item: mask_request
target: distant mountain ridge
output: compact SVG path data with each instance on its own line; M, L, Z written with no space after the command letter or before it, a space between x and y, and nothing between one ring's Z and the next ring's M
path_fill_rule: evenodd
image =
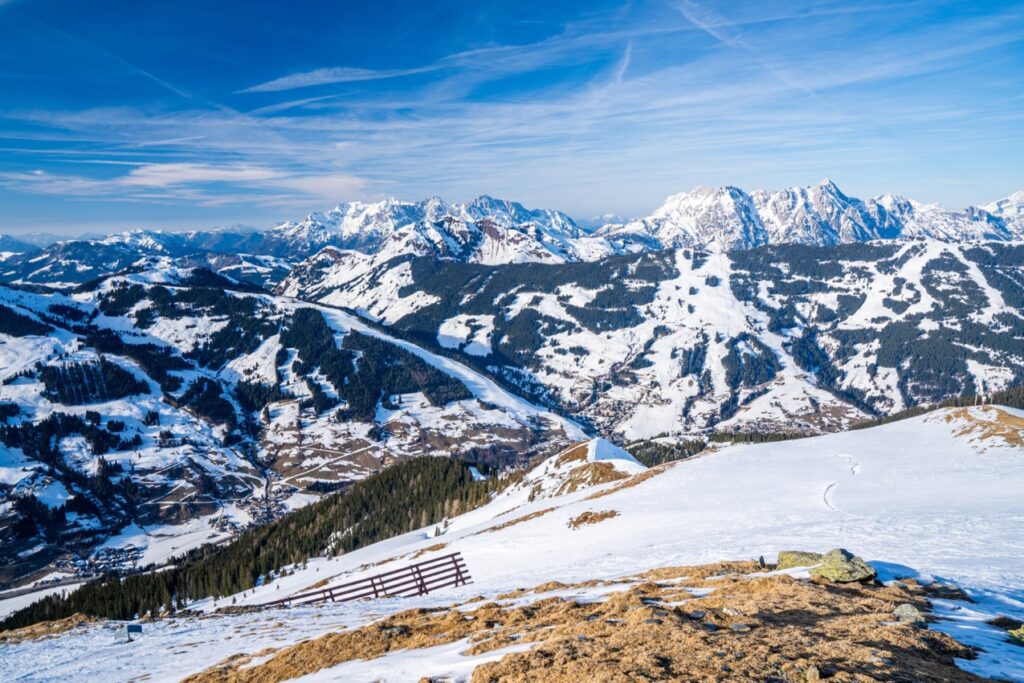
M827 179L814 186L788 188L776 191L756 190L749 194L738 187L700 188L671 196L649 216L624 223L604 225L595 234L621 245L637 244L649 249L652 242L660 247L715 247L725 249L747 249L772 244L803 244L820 246L885 239L922 238L952 242L1024 240L1024 191L984 206L951 211L937 204L925 204L891 193L864 200L845 195L833 181Z
M577 222L561 211L527 209L520 203L483 196L466 203L447 204L437 197L414 203L390 198L377 203L347 202L326 213L312 213L302 221L282 223L263 234L272 254L281 257L326 246L391 257L405 254L426 255L487 264L594 260L616 254L684 246L744 249L770 244L827 245L883 239L922 238L953 242L1024 240L1024 191L986 205L957 211L890 193L866 200L845 195L833 181L827 179L814 186L748 192L736 187L700 188L671 196L647 217L600 225L594 219Z
M982 206L953 211L891 193L864 200L846 195L830 180L812 186L748 192L736 187L698 188L669 197L647 217L596 226L597 220L578 222L559 210L525 208L521 203L483 195L465 203L448 203L436 196L415 203L391 198L376 202L350 202L260 231L232 227L184 232L138 230L110 235L101 239L63 241L37 249L12 237L0 252L0 283L73 285L132 266L142 257L180 258L214 254L257 261L268 257L293 265L329 247L349 253L359 261L377 263L408 255L491 265L515 263L563 263L598 260L609 256L683 247L731 250L781 244L828 245L879 240L924 238L949 242L1006 241L1024 240L1024 191ZM266 286L277 284L280 267L267 270L250 269L253 279Z
M431 255L448 259L486 263L555 262L590 260L615 253L613 247L604 240L592 237L567 215L559 211L543 209L531 210L517 202L493 198L485 195L468 202L449 204L436 196L416 203L391 198L375 203L349 202L323 213L313 213L300 221L282 223L264 233L264 250L278 256L300 252L312 253L327 246L392 257L406 254Z

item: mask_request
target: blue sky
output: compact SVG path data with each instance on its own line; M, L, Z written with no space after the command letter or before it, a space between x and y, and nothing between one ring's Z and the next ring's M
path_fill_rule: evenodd
M827 175L856 197L894 191L955 207L994 200L1024 187L1024 3L1018 2L662 2L443 2L144 2L0 0L0 231L102 232L139 227L176 229L240 223L262 227L346 200L438 196L454 201L488 193L585 217L604 212L646 214L667 195L701 185L732 184L747 188L813 184Z

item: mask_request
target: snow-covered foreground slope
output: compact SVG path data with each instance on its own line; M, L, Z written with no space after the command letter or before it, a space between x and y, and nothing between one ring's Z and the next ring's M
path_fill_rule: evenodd
M874 428L773 444L735 446L665 467L641 483L592 499L592 487L552 500L544 496L529 502L532 479L504 494L487 506L454 519L440 538L417 532L354 552L336 561L341 571L441 543L464 554L478 587L505 588L550 580L579 580L658 566L773 555L778 549L849 547L869 559L898 563L978 587L999 588L1024 580L1024 537L1017 532L1024 521L1024 411L985 407L946 410ZM592 527L568 532L568 520L587 511L616 510L620 515ZM493 532L476 533L502 522L554 507L552 513ZM274 585L245 600L254 603L279 594ZM1015 444L996 434L999 428L1017 435Z
M761 445L736 446L648 471L609 445L598 441L566 452L538 468L486 506L456 518L436 538L433 528L410 533L331 560L313 559L306 568L226 602L252 605L283 597L326 579L341 582L398 567L433 553L462 552L475 583L422 598L300 608L241 616L167 622L147 627L147 634L133 649L132 662L123 660L124 648L105 644L110 634L98 625L82 628L55 639L7 647L0 674L7 679L56 680L73 674L121 680L146 672L152 680L173 680L237 653L251 653L369 621L408 607L452 604L480 594L490 598L517 587L622 577L651 568L763 556L770 561L783 549L825 550L842 545L872 562L882 578L913 577L957 582L978 602L971 606L936 600L937 628L987 650L963 667L982 674L1024 679L1024 649L1002 644L999 630L982 622L998 613L1024 618L1024 496L1024 412L996 407L945 410L867 430ZM397 652L354 670L349 665L321 672L317 680L369 680L369 669L386 680L402 680L412 653ZM423 658L419 675L465 670L469 661L454 647ZM594 524L569 525L587 513L615 513ZM200 649L179 645L204 641L211 645ZM211 611L212 601L193 606Z

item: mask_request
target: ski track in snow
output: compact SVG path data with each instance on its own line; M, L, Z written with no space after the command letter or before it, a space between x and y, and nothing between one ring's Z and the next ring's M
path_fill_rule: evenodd
M418 357L432 366L462 381L475 397L503 408L515 414L523 414L551 421L561 426L570 439L582 440L588 437L582 427L573 421L539 407L502 389L492 380L483 376L457 361L431 353L411 343L391 336L365 324L357 318L341 310L321 305L307 304L320 310L335 329L341 332L352 330L389 342Z
M823 494L823 502L828 508L836 512L843 512L833 504L833 499L834 493L837 486L843 480L836 480L827 486ZM835 453L836 457L845 458L850 461L850 478L856 477L860 469L860 464L854 460L853 456L840 453Z

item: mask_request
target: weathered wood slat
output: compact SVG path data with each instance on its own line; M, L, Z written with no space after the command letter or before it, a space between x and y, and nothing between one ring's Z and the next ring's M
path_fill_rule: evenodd
M468 569L460 553L456 552L397 569L314 591L298 594L263 604L264 607L284 604L305 605L327 601L340 602L371 598L392 597L409 597L428 594L441 588L464 585L472 582Z

